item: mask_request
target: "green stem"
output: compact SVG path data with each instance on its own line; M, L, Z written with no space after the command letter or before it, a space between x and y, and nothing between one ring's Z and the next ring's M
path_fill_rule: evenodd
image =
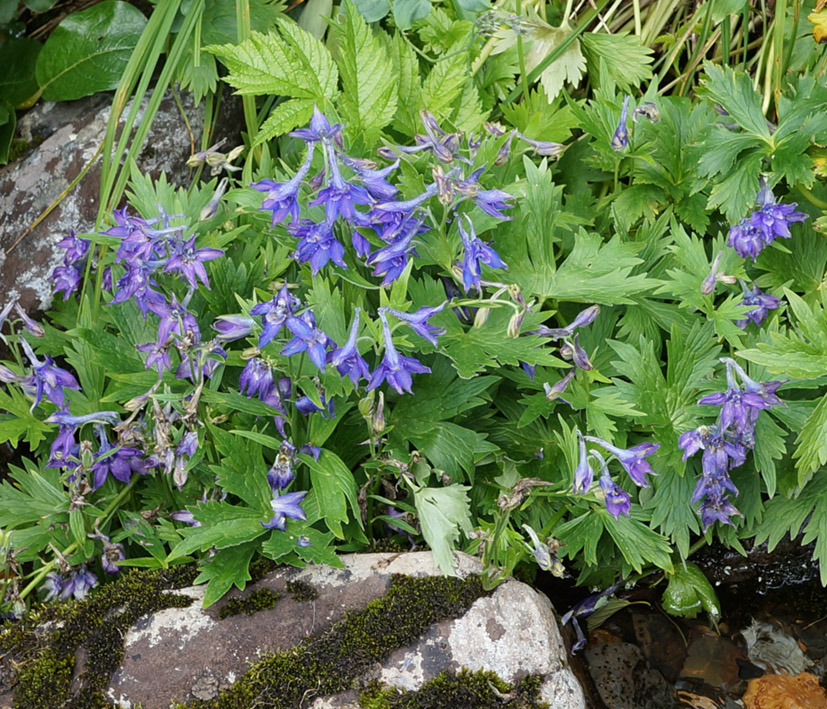
M523 96L527 99L529 95L529 86L526 67L523 45L522 31L517 31L517 48ZM521 0L516 0L516 12L518 16L521 16Z
M795 186L803 196L811 203L818 208L827 210L827 201L824 201L816 197L810 190L799 183Z
M238 43L240 44L249 39L251 32L250 7L249 0L236 0L236 10L237 32ZM255 97L247 95L242 97L242 103L247 131L250 144L253 143L258 131L258 127L255 102Z
M777 115L781 91L782 82L785 71L784 60L785 23L787 6L787 0L776 0L774 23L773 56L774 61L773 65L774 87L773 91L775 108ZM794 44L795 32L795 27L793 27L793 36L790 45Z

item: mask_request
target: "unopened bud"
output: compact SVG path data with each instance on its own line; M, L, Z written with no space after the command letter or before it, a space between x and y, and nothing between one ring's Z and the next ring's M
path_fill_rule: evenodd
M380 435L385 430L384 407L384 393L380 391L376 408L371 420L371 424L372 430L375 435Z
M516 338L520 336L521 326L525 316L528 311L527 309L515 313L510 319L507 328L507 337Z
M363 418L369 421L373 413L373 409L375 397L375 390L370 390L367 395L358 402L358 409Z
M477 310L475 315L473 327L477 329L482 328L487 321L490 315L491 311L491 307L482 307Z
M568 385L577 372L576 368L572 368L565 376L553 385L546 383L543 384L546 400L552 401L560 397L561 394L564 393Z

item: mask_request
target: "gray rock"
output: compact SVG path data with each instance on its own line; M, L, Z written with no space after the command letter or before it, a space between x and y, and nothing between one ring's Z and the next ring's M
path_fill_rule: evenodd
M439 574L429 552L402 554L343 555L344 569L316 566L303 569L279 568L241 593L235 592L211 608L202 609L203 586L180 590L196 600L190 607L164 610L142 619L126 634L124 662L112 678L107 694L108 700L125 708L140 703L146 709L165 709L172 698L182 701L213 698L221 689L230 685L264 654L293 647L307 636L343 618L347 610L364 608L370 601L384 595L394 574L426 576ZM506 681L516 681L529 674L543 674L542 698L555 708L586 707L583 692L567 665L567 655L549 601L526 585L510 580L489 596L478 599L463 617L433 625L416 644L399 650L361 679L364 684L375 679L402 690L414 690L444 670L480 669L493 670ZM319 592L316 599L299 603L285 593L275 606L249 616L241 614L218 620L219 610L232 598L244 597L262 588L284 593L289 581L303 581ZM357 706L358 694L355 690L329 698L308 697L306 708ZM480 572L478 559L457 553L458 574L463 577Z
M72 230L87 232L93 228L98 208L100 170L100 157L79 183L40 224L28 233L23 235L41 213L59 197L90 161L103 140L110 111L111 93L70 102L40 102L23 117L18 124L18 134L38 145L16 162L0 168L0 275L4 302L7 297L19 297L23 307L30 311L47 308L51 301L51 286L48 279L54 267L61 264L62 254L55 252L54 245ZM183 184L191 172L185 163L191 152L191 139L185 123L173 99L169 96L164 99L151 127L147 145L139 155L134 156L140 169L155 176L165 173L172 184ZM182 97L186 114L192 128L196 149L200 146L204 110L193 107L189 94ZM241 124L224 121L224 126Z

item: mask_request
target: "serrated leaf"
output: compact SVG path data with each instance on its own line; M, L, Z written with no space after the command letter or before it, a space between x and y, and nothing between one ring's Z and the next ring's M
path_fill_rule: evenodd
M461 95L467 76L467 56L463 53L454 53L453 55L434 64L423 84L421 96L422 107L432 112L438 120L446 118L451 114L455 100Z
M247 581L251 580L249 565L252 557L259 545L255 541L228 549L220 550L213 556L203 561L199 568L199 574L193 583L198 584L208 582L203 601L203 607L207 608L223 597L228 590L234 585L240 590L244 590Z
M657 533L641 522L636 519L623 515L616 519L605 510L600 510L599 514L604 517L604 525L626 561L639 573L645 565L652 564L670 572L673 568L671 560L671 547L665 537Z
M72 100L117 87L124 70L147 22L142 12L127 2L106 0L85 10L71 14L62 21L49 37L38 57L36 67L37 80L42 90L42 98L51 101Z
M521 18L521 27L520 31L526 53L525 58L526 71L530 74L572 33L572 29L565 20L559 27L553 27L540 18L533 8L529 8L525 17ZM549 101L554 99L567 81L576 89L586 68L586 61L582 53L579 39L575 39L566 47L565 51L541 73L540 80ZM497 54L504 52L517 44L518 38L517 30L510 27L496 31L495 36L498 40L492 53Z
M378 132L392 121L397 107L396 75L388 68L393 66L383 44L367 25L352 3L345 3L345 11L339 23L335 26L339 42L337 59L341 75L343 92L340 102L340 110L348 129L354 136L359 135L365 144L372 144Z
M212 501L190 508L194 515L201 525L185 531L187 536L173 548L167 559L168 562L197 551L206 551L213 547L220 549L237 546L256 539L270 531L261 524L266 520L261 512L245 507L235 506L221 501Z
M796 468L798 472L798 485L802 485L811 478L814 473L827 463L827 395L818 404L801 430L795 442L799 444L792 457L797 459Z
M746 73L705 61L704 66L706 77L702 81L701 93L711 101L723 107L736 122L747 132L759 137L770 143L772 139L768 125L761 108L761 97L755 90L751 79Z
M287 99L275 107L261 126L252 145L258 145L275 137L279 137L300 126L307 124L312 116L314 103L313 99L303 98Z
M348 505L354 518L361 524L361 516L358 504L355 480L352 472L337 455L323 448L318 461L307 455L301 455L300 459L306 464L310 471L312 486L319 504L322 517L329 530L339 539L345 539L341 524L348 521Z
M203 49L217 56L230 72L224 79L242 95L262 95L273 94L311 100L321 104L327 99L333 99L337 91L338 72L329 51L323 44L289 20L281 19L278 23L278 32L273 31L266 35L254 31L248 40L238 45L229 44L208 46Z
M443 488L419 488L414 491L414 501L423 535L426 541L431 548L435 564L445 575L455 575L455 562L452 551L461 531L466 534L471 533L470 501L466 493L471 487L460 485L451 485Z
M639 86L642 82L650 80L652 73L651 67L653 50L643 45L638 36L625 33L615 33L611 34L587 32L581 35L582 49L585 57L589 75L594 79L599 78L599 70L601 59L605 64L606 70L613 81L621 91L628 91Z

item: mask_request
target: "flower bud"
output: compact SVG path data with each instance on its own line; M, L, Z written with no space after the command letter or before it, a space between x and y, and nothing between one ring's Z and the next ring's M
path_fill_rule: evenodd
M358 402L358 408L360 413L365 419L369 421L373 415L375 394L375 389L369 391L367 395Z
M384 393L380 391L376 408L371 420L371 424L372 430L375 435L380 435L385 430L384 407Z

